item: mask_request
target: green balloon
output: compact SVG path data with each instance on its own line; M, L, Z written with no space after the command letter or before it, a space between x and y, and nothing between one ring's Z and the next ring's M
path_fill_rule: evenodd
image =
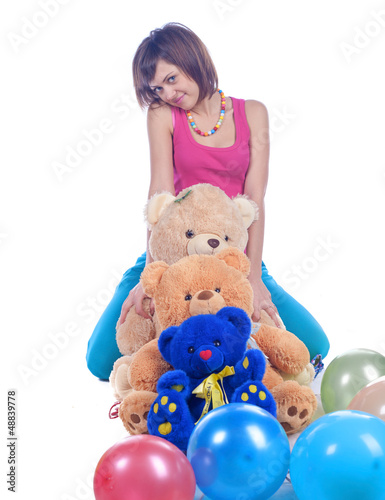
M379 353L375 351L367 349L353 349L336 357L327 368L324 373L321 385L321 399L325 413L328 413L346 409L352 400L358 393L363 388L372 381L385 375L385 357Z

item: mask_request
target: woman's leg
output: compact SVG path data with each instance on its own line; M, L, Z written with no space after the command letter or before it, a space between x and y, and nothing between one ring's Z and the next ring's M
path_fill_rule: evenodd
M146 261L146 252L139 257L135 265L124 273L122 280L116 288L114 295L98 322L88 343L87 356L86 354L87 365L92 374L101 379L108 380L114 363L121 355L117 346L116 339L116 325L120 315L122 304L127 297L131 289L138 283Z
M310 358L313 359L317 354L321 354L324 359L327 355L330 346L328 338L322 328L312 315L280 286L275 281L268 273L264 263L262 263L262 279L271 294L273 303L275 304L287 330L295 334L307 347L310 353Z

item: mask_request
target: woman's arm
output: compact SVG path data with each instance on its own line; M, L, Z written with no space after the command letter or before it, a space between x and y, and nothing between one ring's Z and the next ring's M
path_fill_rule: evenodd
M147 124L150 152L151 177L148 198L152 197L156 193L164 191L170 191L174 196L175 192L173 174L173 152L172 137L173 131L171 110L168 105L164 105L156 108L149 108L147 116ZM143 309L143 300L146 296L139 282L130 292L122 307L120 319L120 323L124 322L130 308L134 306L137 313L146 318L150 318ZM148 247L150 231L147 231L147 243L146 264L152 262L153 260ZM150 309L152 315L154 312L154 307L151 300Z
M150 198L156 193L164 191L168 191L174 195L175 193L173 174L173 150L172 139L173 131L171 109L168 105L149 109L147 116L147 127L150 151L150 159L151 177L148 198ZM152 262L153 259L149 251L148 244L150 233L148 230L147 235L147 254L146 263Z
M268 171L270 147L269 134L269 126L268 113L266 107L260 102L252 100L248 100L245 104L246 115L250 130L250 162L245 181L244 192L248 197L257 203L259 210L259 218L249 227L249 239L246 251L248 257L251 263L251 268L249 279L253 289L254 295L254 311L252 319L257 322L260 318L260 311L264 308L279 328L279 322L276 315L277 310L272 302L270 293L267 289L262 280L261 274L262 254L264 238L265 218L265 208L264 199L266 191L268 179Z

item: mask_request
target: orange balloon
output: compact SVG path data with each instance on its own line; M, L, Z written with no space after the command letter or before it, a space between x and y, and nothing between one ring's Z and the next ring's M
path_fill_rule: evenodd
M360 390L350 403L347 409L350 410L356 410L369 413L385 421L385 375L375 380Z

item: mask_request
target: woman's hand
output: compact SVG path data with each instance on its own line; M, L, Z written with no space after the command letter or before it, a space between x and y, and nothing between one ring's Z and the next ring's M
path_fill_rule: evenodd
M261 278L252 279L248 278L252 287L254 295L253 304L254 308L254 312L252 316L252 321L259 322L260 320L260 311L265 310L266 312L272 319L278 328L282 327L278 319L278 312L276 307L273 303L271 299L271 295L263 282Z
M145 318L150 320L150 316L144 311L143 306L143 300L148 297L144 292L140 282L130 291L130 292L127 298L124 302L122 306L121 313L119 320L120 324L124 323L127 315L132 306L135 306L136 313ZM155 310L153 301L151 298L150 307L150 314L153 315Z

